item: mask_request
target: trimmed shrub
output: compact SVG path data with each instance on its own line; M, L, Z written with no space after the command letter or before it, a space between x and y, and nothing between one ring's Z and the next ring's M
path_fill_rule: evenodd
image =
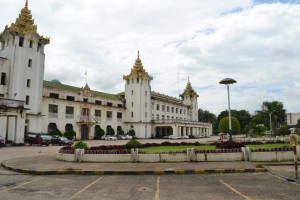
M76 132L73 130L67 130L66 132L65 130L64 137L65 137L70 140L77 138L76 137Z
M240 143L232 141L227 141L229 142L217 143L213 143L215 144L217 148L222 149L234 149L244 147L245 145L244 143Z
M114 136L115 134L115 132L113 128L109 127L108 126L106 135Z
M61 130L60 132L58 129L56 129L54 130L49 133L48 134L52 136L62 136Z
M94 138L94 140L99 140L105 135L105 131L100 127L95 133Z
M229 133L229 117L223 117L220 121L218 127L218 131L220 132ZM231 118L232 129L232 133L234 134L238 134L240 131L240 124L237 118L233 116Z
M75 143L72 147L74 149L83 149L88 150L89 149L86 143L82 141L79 141Z
M142 144L138 141L134 139L131 140L124 145L128 148L138 148L142 147Z
M129 130L128 134L134 138L135 138L135 134L136 136L135 131L136 130L132 129L130 130Z

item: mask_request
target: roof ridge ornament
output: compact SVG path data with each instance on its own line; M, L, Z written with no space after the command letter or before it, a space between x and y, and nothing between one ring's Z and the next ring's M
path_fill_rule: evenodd
M28 7L28 0L26 0L25 3L25 7Z

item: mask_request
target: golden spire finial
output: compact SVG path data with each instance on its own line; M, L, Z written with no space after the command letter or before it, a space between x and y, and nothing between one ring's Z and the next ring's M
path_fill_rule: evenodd
M190 79L188 75L188 82L190 82Z
M139 59L139 51L138 49L138 54L137 58Z
M25 3L25 7L28 7L28 0L26 0Z

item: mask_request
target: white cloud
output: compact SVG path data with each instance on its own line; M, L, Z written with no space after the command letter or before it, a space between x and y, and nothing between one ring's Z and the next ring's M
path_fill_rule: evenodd
M221 111L227 109L227 95L225 86L218 84L221 79L228 77L236 79L238 83L231 87L232 109L245 109L252 112L260 108L262 102L266 100L277 100L282 101L289 112L299 112L300 83L299 78L300 70L299 66L300 60L300 5L279 3L265 4L254 3L249 0L191 0L187 1L173 0L160 1L156 0L143 0L139 1L127 0L113 0L109 1L99 0L80 1L76 0L68 1L50 0L44 1L30 0L29 5L40 33L51 38L51 42L46 49L46 63L45 80L58 79L63 83L80 87L85 84L84 71L88 71L87 79L92 89L113 93L121 92L124 88L122 75L129 73L135 59L138 49L144 66L149 73L155 77L152 83L152 90L178 97L178 85L181 92L186 86L187 76L190 76L192 84L199 94L199 108L207 109L217 114ZM14 22L25 1L19 0L1 0L0 27Z

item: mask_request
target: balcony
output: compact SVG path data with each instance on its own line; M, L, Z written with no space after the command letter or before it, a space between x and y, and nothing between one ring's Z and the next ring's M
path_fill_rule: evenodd
M156 120L152 120L153 123L158 123L162 124L169 123L177 123L186 124L201 125L210 125L210 123L206 123L197 121L186 120L182 119L158 119Z
M65 118L68 119L74 119L74 114L65 114Z
M0 107L13 108L24 108L25 103L24 101L9 99L0 98Z
M48 117L51 118L58 118L58 113L48 112Z

